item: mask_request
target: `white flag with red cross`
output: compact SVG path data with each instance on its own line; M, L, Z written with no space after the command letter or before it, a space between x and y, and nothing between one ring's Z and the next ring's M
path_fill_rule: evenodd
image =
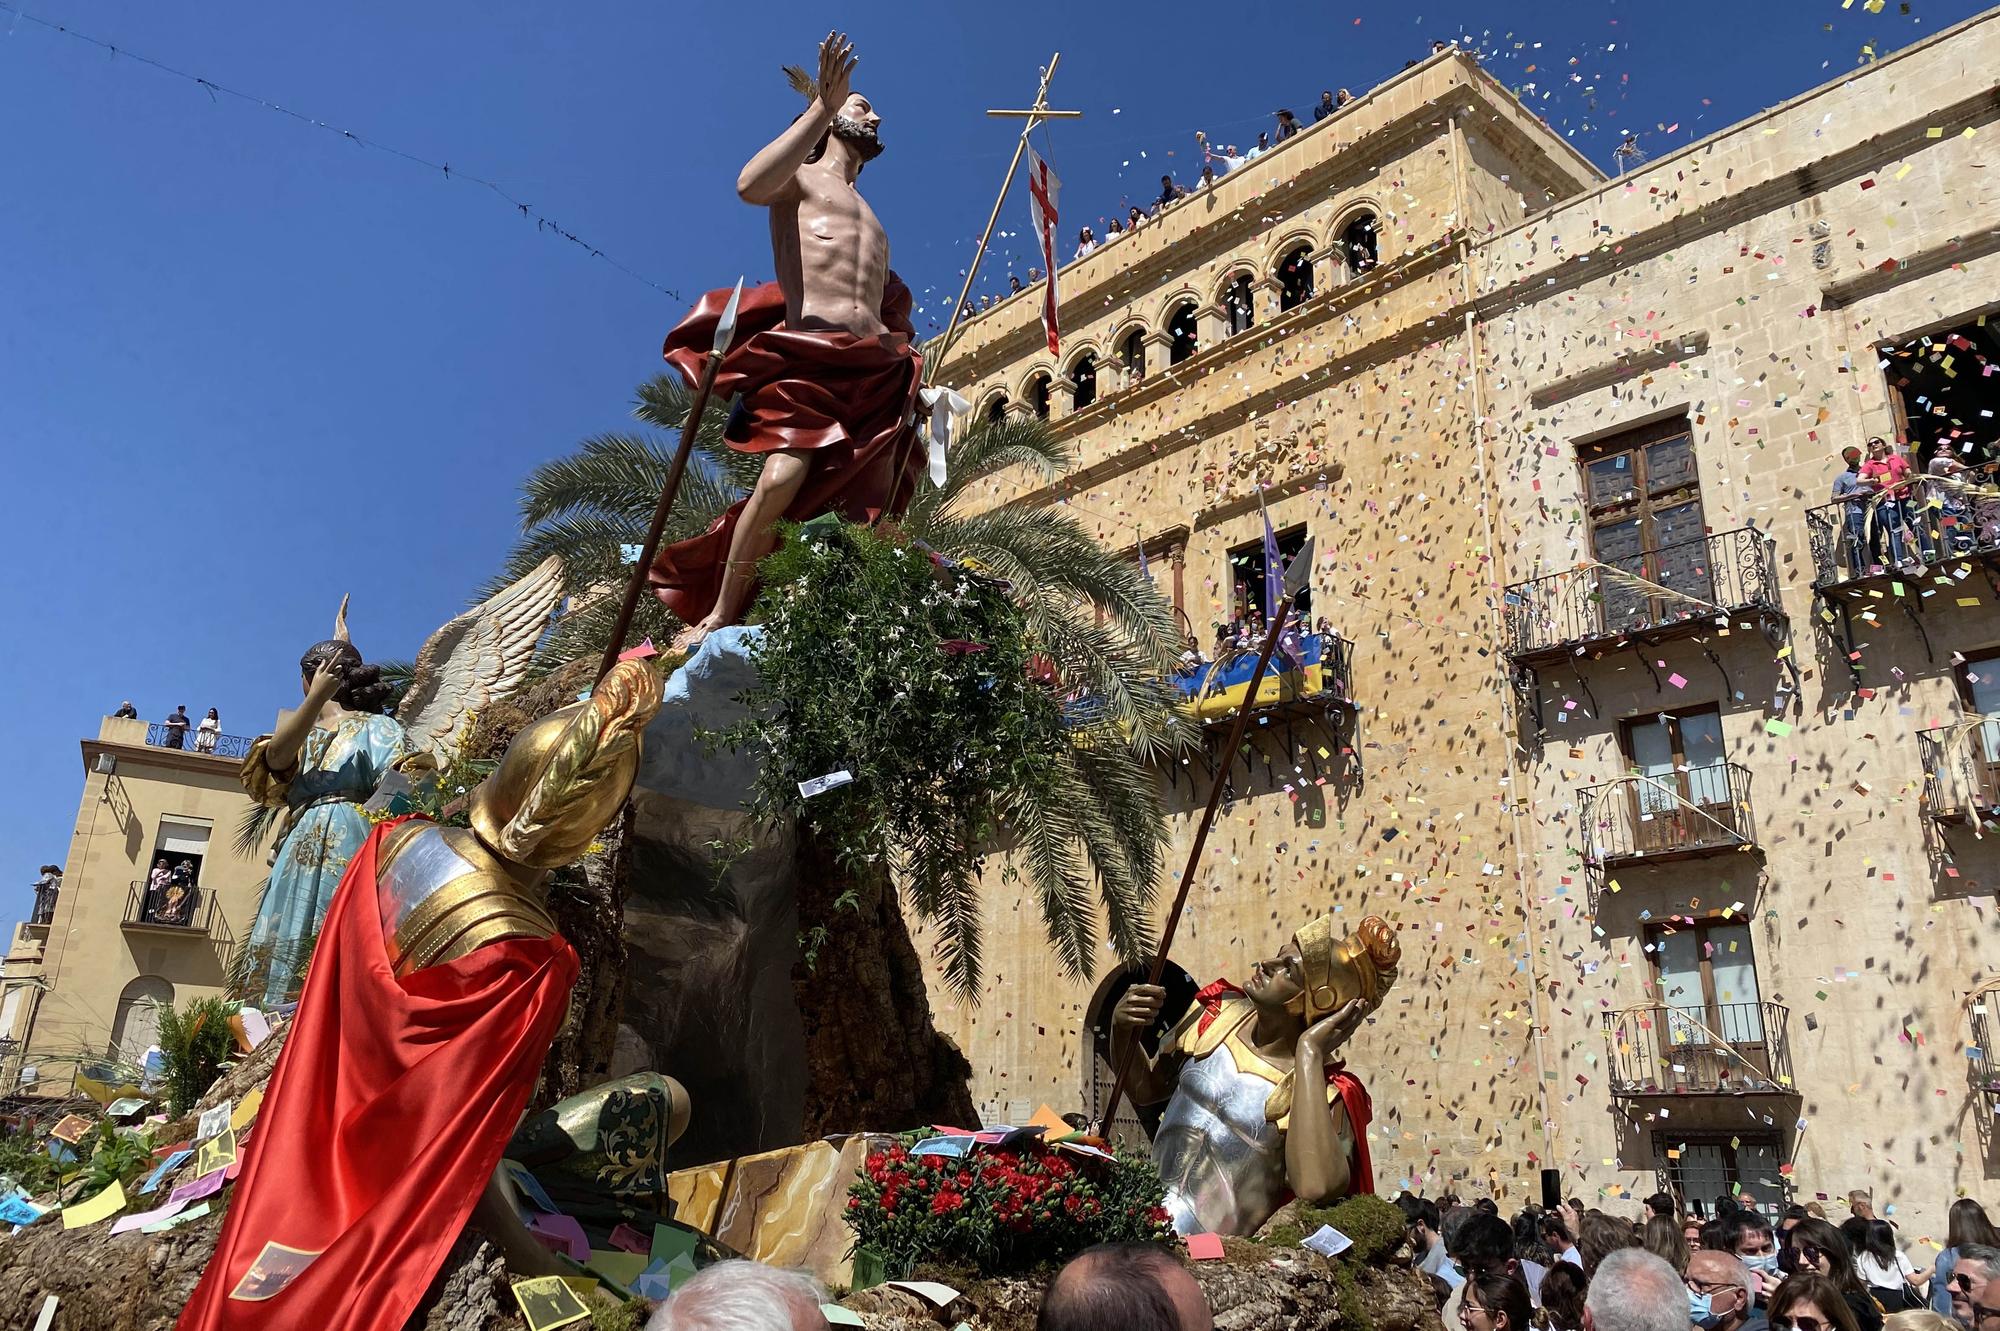
M1027 150L1029 161L1029 183L1034 227L1042 255L1045 284L1042 306L1042 316L1050 352L1057 355L1059 349L1059 331L1056 276L1057 265L1056 234L1058 223L1058 197L1060 182L1048 165L1030 146Z

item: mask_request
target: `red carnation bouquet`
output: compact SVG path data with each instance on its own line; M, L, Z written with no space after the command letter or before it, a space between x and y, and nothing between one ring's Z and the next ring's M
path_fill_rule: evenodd
M1163 1204L1163 1183L1148 1160L1121 1153L1116 1158L1026 1139L1000 1149L968 1144L966 1155L916 1154L911 1148L936 1136L918 1132L868 1156L862 1173L851 1188L846 1214L860 1248L879 1255L889 1278L905 1278L919 1262L971 1268L989 1276L1059 1262L1090 1246L1110 1242L1173 1242L1175 1235Z

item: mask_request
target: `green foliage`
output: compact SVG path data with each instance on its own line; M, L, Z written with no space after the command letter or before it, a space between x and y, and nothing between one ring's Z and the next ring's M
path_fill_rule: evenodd
M881 1257L889 1279L906 1279L919 1264L969 1268L984 1277L1061 1262L1081 1250L1105 1242L1174 1242L1159 1175L1148 1159L1121 1153L1111 1161L1066 1153L1031 1140L1016 1150L980 1150L967 1158L911 1154L910 1148L932 1134L921 1132L906 1134L896 1146L870 1153L850 1191L846 1215L858 1245Z
M1074 448L1037 419L976 422L952 441L945 487L923 482L900 526L903 536L1004 581L1020 625L1002 636L1021 644L1091 716L1059 751L1036 750L1027 737L1048 735L1045 711L1000 723L989 708L950 725L977 750L969 762L1005 767L997 752L1011 746L1034 771L1016 771L984 798L912 839L886 837L891 815L915 834L915 816L903 817L886 790L851 790L837 805L879 810L849 847L889 859L918 908L936 923L962 992L978 972L977 899L969 872L990 836L1010 836L1019 852L1005 872L1025 882L1065 971L1087 977L1095 960L1098 901L1110 942L1127 965L1147 955L1146 913L1166 843L1157 760L1176 760L1193 735L1176 709L1169 677L1186 640L1173 608L1120 552L1100 546L1067 508L970 510L996 475L1046 484L1071 467ZM642 542L693 396L675 376L662 375L640 386L634 416L651 431L598 436L530 473L521 503L525 534L487 590L497 590L554 553L563 556L570 605L538 656L538 671L602 653L631 570L619 547ZM754 485L763 459L725 446L723 404L712 403L697 429L694 456L666 528L667 542L698 534ZM821 755L786 734L787 766L805 780L846 765L861 786L865 769L907 769L911 762L877 743L914 741L925 753L946 755L942 783L962 788L959 754L902 726L922 713L912 692L899 699L886 690L893 707L877 706L866 753L851 743L829 765L807 770ZM813 681L809 731L832 727L860 689L831 663L853 664L846 638L884 635L901 626L906 604L848 596L857 617L825 641L798 640L779 649L800 661L816 651L827 661ZM662 646L677 624L653 597L642 595L629 642L649 635ZM826 942L834 921L812 921L804 929L809 951ZM982 664L976 656L945 666L956 688ZM928 704L942 704L950 690L935 677L916 687ZM935 672L936 658L911 649L907 662ZM940 873L910 859L911 850L939 857ZM953 607L953 614L990 619L986 608ZM808 812L830 820L823 795ZM928 607L919 628L937 636ZM865 648L877 665L900 664ZM752 615L770 617L768 597Z
M1021 838L1031 858L1043 854L1057 886L1043 897L1044 918L1070 968L1086 974L1095 944L1092 880L1120 887L1103 895L1116 935L1138 936L1146 884L1130 882L1130 862L1113 837L1082 839L1092 874L1065 840L1049 833L1057 811L1076 802L1078 748L1052 691L1033 677L1025 620L1001 584L963 569L948 569L896 533L827 521L795 529L761 568L763 634L752 649L760 683L742 697L752 715L721 733L723 743L765 750L750 808L764 816L794 815L808 824L844 864L863 864L888 856L920 917L938 925L944 975L960 994L975 994L980 972L978 877L984 848L1002 833ZM855 779L811 798L801 797L800 784L844 769Z
M240 1005L219 997L196 998L180 1009L163 1004L158 1007L158 1041L164 1057L164 1076L169 1118L179 1118L188 1113L210 1087L237 1046L227 1022Z
M1407 1222L1400 1208L1375 1195L1359 1194L1342 1199L1328 1208L1300 1204L1296 1209L1299 1223L1275 1225L1262 1239L1271 1246L1296 1247L1303 1237L1317 1231L1321 1225L1329 1225L1352 1240L1353 1246L1341 1254L1341 1260L1368 1266L1381 1265L1399 1249L1406 1240Z
M94 1148L85 1169L79 1195L91 1197L114 1182L129 1182L144 1176L159 1162L152 1155L150 1136L138 1129L120 1130L109 1118L101 1119L90 1139Z
M53 1189L59 1181L59 1168L46 1149L46 1131L12 1130L0 1125L0 1179L8 1179L31 1195L40 1195Z

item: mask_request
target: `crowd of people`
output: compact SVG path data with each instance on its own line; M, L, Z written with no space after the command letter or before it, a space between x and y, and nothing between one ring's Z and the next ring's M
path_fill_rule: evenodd
M1847 1219L1835 1226L1819 1202L1787 1206L1776 1221L1728 1196L1717 1198L1710 1218L1684 1216L1667 1193L1647 1198L1640 1222L1587 1208L1575 1199L1551 1211L1532 1205L1508 1221L1488 1198L1470 1204L1400 1195L1416 1267L1432 1279L1447 1331L1883 1331L2000 1331L2000 1237L1978 1201L1961 1198L1950 1207L1947 1241L1935 1261L1917 1265L1891 1221L1876 1215L1868 1192L1850 1193Z
M159 747L182 749L188 748L186 741L191 728L194 733L193 751L200 753L214 754L222 734L218 710L211 707L199 722L192 722L186 712L184 704L178 704L163 723ZM124 700L113 715L116 719L138 719L139 713L131 700Z
M1640 1221L1585 1207L1578 1198L1552 1210L1530 1205L1509 1221L1493 1202L1399 1196L1413 1267L1432 1281L1446 1331L2000 1331L2000 1237L1978 1201L1959 1198L1950 1208L1946 1244L1935 1260L1920 1267L1909 1257L1892 1221L1876 1215L1868 1192L1849 1193L1847 1219L1835 1226L1818 1202L1785 1207L1777 1221L1725 1195L1709 1217L1686 1216L1667 1193L1647 1198ZM1200 1285L1177 1254L1157 1245L1133 1244L1094 1248L1072 1259L1048 1284L1036 1331L1212 1331L1214 1323ZM820 1289L809 1278L742 1260L710 1266L679 1289L654 1315L648 1331L816 1331L827 1326Z
M1308 128L1291 108L1276 109L1273 129L1258 132L1256 143L1243 151L1237 144L1219 145L1212 143L1204 131L1195 132L1202 160L1198 183L1191 186L1180 184L1170 172L1161 175L1159 195L1143 206L1125 201L1123 216L1114 208L1105 224L1105 234L1100 238L1092 225L1081 227L1071 259L1080 259L1157 219L1165 209L1210 187L1218 179L1240 169ZM1312 122L1316 124L1352 102L1354 94L1346 88L1322 90L1312 110ZM987 293L966 302L960 313L966 318L1023 289L1022 278L1009 273L1009 291L1003 295ZM1456 44L1442 39L1431 42L1430 53L1434 55L1449 50ZM1030 287L1043 280L1040 268L1029 267L1025 284ZM1405 69L1421 62L1411 59Z
M1989 498L1999 464L1982 458L1964 461L1949 447L1937 446L1919 474L1902 448L1879 436L1868 439L1866 449L1851 446L1842 452L1843 468L1834 479L1830 498L1842 505L1841 558L1851 577L1876 575L1892 569L1918 574L1928 564L2000 545L2000 498Z

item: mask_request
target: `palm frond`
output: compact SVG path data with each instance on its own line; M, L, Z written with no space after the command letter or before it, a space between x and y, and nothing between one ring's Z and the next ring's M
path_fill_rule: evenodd
M954 503L977 482L1018 467L1032 480L1046 482L1066 472L1073 463L1074 451L1070 444L1058 438L1043 420L1011 416L1001 421L981 421L953 440L947 459L947 482L942 488L921 484L904 524L914 530L952 514Z
M242 811L233 841L234 846L239 855L249 857L263 854L269 847L273 833L285 811L278 807L253 803Z

